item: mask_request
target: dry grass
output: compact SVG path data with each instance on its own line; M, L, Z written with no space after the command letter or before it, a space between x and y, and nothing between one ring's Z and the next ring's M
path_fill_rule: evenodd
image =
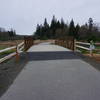
M84 54L84 55L92 58L95 59L95 60L100 62L100 54L93 54L93 56L92 56L89 54Z
M4 46L8 47L15 46L15 45L20 43L24 40L15 40L13 41L0 41L0 46Z

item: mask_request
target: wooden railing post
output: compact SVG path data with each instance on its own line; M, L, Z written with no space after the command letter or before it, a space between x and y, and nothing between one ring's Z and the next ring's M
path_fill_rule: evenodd
M76 39L74 39L74 51L76 51Z
M20 61L19 60L19 49L17 44L16 46L16 62Z
M34 44L33 41L33 37L29 36L28 37L24 37L25 50L26 51Z
M93 50L90 50L90 55L92 58L93 54Z
M16 46L11 47L1 50L0 49L0 53L6 52L10 50L14 50L15 51L7 55L2 58L0 58L0 63L2 63L7 60L13 57L14 55L15 57L15 61L18 62L19 61L20 53L24 51L23 50L24 46L23 47L24 42L21 43L17 45L17 44L16 42Z

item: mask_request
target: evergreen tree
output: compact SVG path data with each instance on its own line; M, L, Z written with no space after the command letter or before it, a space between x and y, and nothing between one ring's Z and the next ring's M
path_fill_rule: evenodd
M56 38L55 37L57 26L57 21L54 15L53 18L51 22L50 28L52 31L52 38Z
M49 25L46 18L45 18L44 22L43 31L43 37L46 39L50 37L48 37Z
M63 38L67 36L72 36L77 39L82 40L88 40L92 39L93 41L94 37L96 41L96 39L100 40L100 32L98 27L94 25L96 24L93 23L93 19L91 18L89 18L88 23L89 24L85 23L87 24L81 26L78 24L75 26L73 19L71 20L70 24L65 24L64 20L63 19L62 17L61 21L57 20L54 15L53 18L52 18L50 26L49 25L46 18L45 19L43 25L41 24L42 25L37 25L36 31L35 33L35 37L39 38L40 39L50 39L61 38L61 37ZM0 29L1 33L2 31L2 29Z
M39 36L39 32L40 28L39 24L37 24L35 35L36 38L40 37Z
M65 24L63 18L61 18L61 28L64 28Z
M44 26L42 27L44 27L44 31L47 32L49 28L49 25L46 18L45 18L44 22Z
M11 29L12 30L8 31L9 36L11 40L13 40L16 34L15 30Z
M51 28L54 29L57 23L57 21L54 15L51 22Z
M89 27L87 36L88 40L89 41L90 41L94 38L93 31L93 19L91 18L90 17L88 21Z
M46 18L45 18L44 22L44 26L45 28L49 28L49 25Z
M72 19L69 26L69 36L71 36L75 37L75 27L73 19Z
M61 28L61 25L59 21L57 21L57 28Z
M93 19L91 18L90 17L88 21L89 25L89 30L91 33L93 26Z
M78 23L75 28L75 38L78 39L79 39L79 33L80 27Z

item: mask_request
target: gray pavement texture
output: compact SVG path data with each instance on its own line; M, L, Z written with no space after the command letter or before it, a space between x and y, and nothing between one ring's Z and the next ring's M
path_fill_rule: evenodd
M11 86L8 90L0 99L1 100L100 100L100 72L91 66L91 65L80 59L80 57L76 55L71 51L62 47L54 45L51 45L47 43L45 43L35 46L33 46L28 52L28 58L30 59L23 70L22 71Z

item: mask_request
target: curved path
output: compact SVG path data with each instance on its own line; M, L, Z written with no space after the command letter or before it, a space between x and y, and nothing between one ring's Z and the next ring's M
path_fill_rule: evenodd
M50 43L44 43L37 45L30 48L28 52L28 57L29 61L25 67L8 90L1 98L0 100L100 100L100 72L95 69L89 64L83 61L76 55L71 51L65 48L59 46L53 45L48 44Z

